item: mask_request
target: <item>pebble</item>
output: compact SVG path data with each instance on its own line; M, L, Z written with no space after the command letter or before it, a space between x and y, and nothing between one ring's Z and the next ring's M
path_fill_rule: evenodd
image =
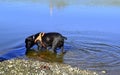
M99 75L95 72L93 72L94 75Z
M8 65L9 68L13 67L13 65Z
M106 71L101 71L102 73L106 73Z

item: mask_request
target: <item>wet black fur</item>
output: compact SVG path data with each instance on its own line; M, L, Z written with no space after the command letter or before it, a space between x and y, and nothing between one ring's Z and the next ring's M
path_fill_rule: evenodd
M42 37L42 41L45 46L45 47L42 46L40 42L40 41L35 42L37 43L34 42L37 37L38 37L40 33L38 33L34 35L32 35L28 37L25 39L25 43L26 45L25 46L27 50L28 50L35 45L39 46L38 47L38 50L41 50L43 48L47 49L49 46L56 54L56 49L59 48L61 48L61 51L64 52L63 49L64 51L64 39L67 40L67 38L63 36L59 33L53 32L49 32L51 33L44 33L46 34Z

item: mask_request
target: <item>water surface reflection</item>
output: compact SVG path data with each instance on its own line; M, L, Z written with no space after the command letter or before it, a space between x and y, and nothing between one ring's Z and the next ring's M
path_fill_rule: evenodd
M26 56L31 59L31 58L36 59L41 61L52 62L56 62L63 63L63 58L64 54L59 54L59 55L52 52L48 50L38 51L37 51L33 49L32 50L28 50L26 53Z
M51 60L51 58L54 58L53 62L54 61L62 62L65 63L73 65L71 66L76 66L83 69L97 70L101 70L105 69L106 70L114 71L120 70L120 39L120 31L119 33L120 27L120 21L119 23L120 17L120 1L118 0L83 0L51 0L11 0L1 0L0 3L0 36L1 34L0 41L0 61L17 57L25 56L26 48L25 50L25 45L24 41L27 36L34 34L38 32L58 32L66 36L68 39L65 43L65 50L68 52L63 56L59 56L49 53L51 52L46 52L41 54L31 50L27 55L28 57L31 56L36 58L36 56L40 59L42 59L38 57L41 57L47 60Z

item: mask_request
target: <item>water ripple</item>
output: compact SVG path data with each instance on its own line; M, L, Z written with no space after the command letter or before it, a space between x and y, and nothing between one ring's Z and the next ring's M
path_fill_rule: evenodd
M120 64L120 47L116 45L113 43L111 43L112 39L100 38L99 37L98 41L96 37L91 37L89 36L85 38L83 38L83 35L78 34L77 36L76 34L70 37L71 42L70 40L69 42L71 43L68 45L71 45L71 49L70 50L67 54L65 58L65 62L70 64L74 66L79 66L81 68L97 69L111 69L120 68L119 66ZM71 60L71 62L67 62L69 61Z

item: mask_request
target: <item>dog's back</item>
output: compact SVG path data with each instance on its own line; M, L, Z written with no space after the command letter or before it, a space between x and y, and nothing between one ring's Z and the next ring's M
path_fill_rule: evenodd
M29 37L26 39L27 41L26 42L26 47L27 49L31 48L34 44L38 45L38 49L42 49L39 47L45 47L43 48L51 47L51 49L55 52L56 52L56 48L61 48L63 52L64 40L64 39L68 39L67 38L63 36L59 33L55 32L46 33L40 33L42 32L38 33ZM36 43L37 39L39 39L37 40L41 42L37 42ZM28 39L30 39L32 40L27 40ZM40 35L42 34L42 36ZM41 37L39 38L37 37Z

